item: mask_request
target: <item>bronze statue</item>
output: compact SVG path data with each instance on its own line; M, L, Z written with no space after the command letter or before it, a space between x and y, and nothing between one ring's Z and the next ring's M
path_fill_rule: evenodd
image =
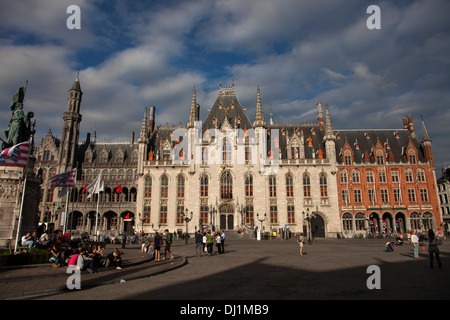
M9 128L5 132L6 137L6 141L2 139L2 149L8 148L22 142L29 140L30 136L35 134L35 129L34 131L35 120L33 123L32 119L34 116L34 112L28 112L26 117L23 111L23 104L28 81L24 87L20 87L14 96L12 101L10 107L12 114L11 118L9 122Z

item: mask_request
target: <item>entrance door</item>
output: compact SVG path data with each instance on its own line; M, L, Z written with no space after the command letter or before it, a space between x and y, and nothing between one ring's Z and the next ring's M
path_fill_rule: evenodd
M311 231L313 238L324 238L325 236L325 224L323 218L319 215L316 214L312 219L311 217Z
M234 227L234 207L230 205L224 205L219 209L220 213L220 229L226 230L232 230Z

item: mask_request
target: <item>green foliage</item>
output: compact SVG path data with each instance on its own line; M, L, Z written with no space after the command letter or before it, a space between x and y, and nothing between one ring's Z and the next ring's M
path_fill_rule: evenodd
M18 253L15 254L13 250L0 249L0 266L5 266L24 265L49 263L50 254L48 250L44 250L32 248L33 249L23 249Z

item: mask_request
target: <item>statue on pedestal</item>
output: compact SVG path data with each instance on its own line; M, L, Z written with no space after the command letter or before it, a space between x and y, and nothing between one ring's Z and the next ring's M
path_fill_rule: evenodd
M10 147L22 142L29 140L30 136L34 135L35 132L34 127L36 122L31 120L34 116L34 112L30 112L25 116L23 109L23 103L27 86L28 80L24 87L20 87L14 96L12 101L10 107L12 114L11 118L9 122L9 128L5 132L6 140L0 139L3 141L2 146L2 150Z

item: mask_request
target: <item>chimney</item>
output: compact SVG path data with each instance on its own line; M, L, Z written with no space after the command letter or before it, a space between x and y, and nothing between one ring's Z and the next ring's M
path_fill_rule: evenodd
M130 146L133 146L135 139L135 132L133 131L131 131L130 142Z
M402 118L403 122L404 129L405 129L409 128L407 126L407 119L406 118Z
M150 134L154 131L155 123L155 106L151 106L150 109L149 126L149 134Z

